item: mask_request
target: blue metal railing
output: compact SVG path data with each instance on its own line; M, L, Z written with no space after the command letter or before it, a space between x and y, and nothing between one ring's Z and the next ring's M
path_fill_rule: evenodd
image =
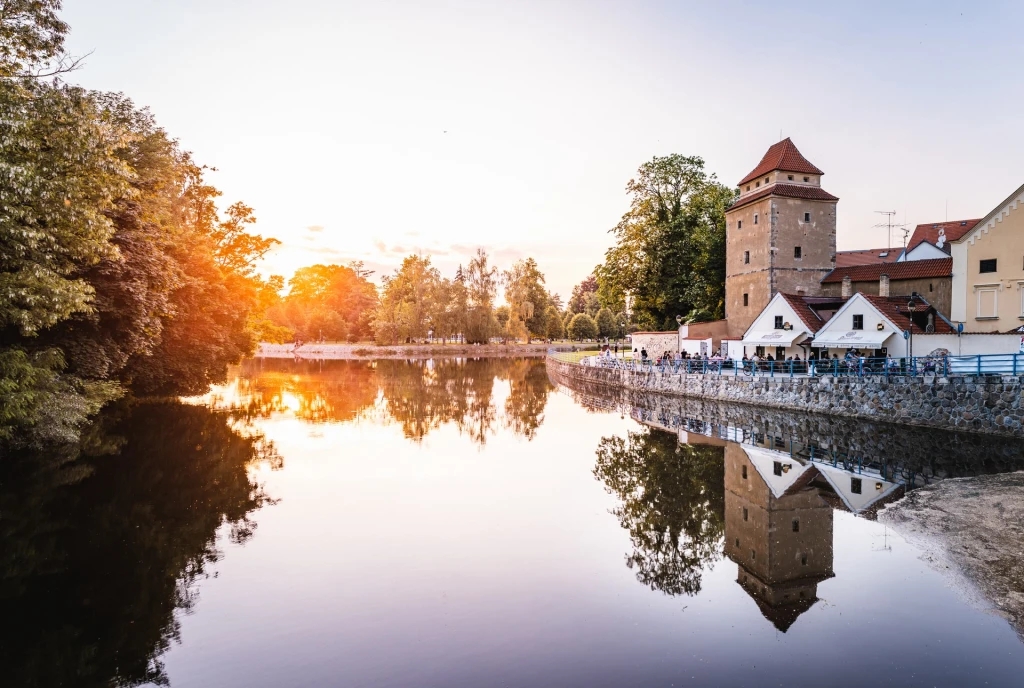
M549 351L549 356L567 363L639 372L681 375L685 374L785 377L856 377L875 376L888 378L924 375L955 376L980 375L1024 375L1024 354L997 354L966 356L936 355L894 358L873 358L852 356L806 360L739 360L715 358L694 358L665 360L643 359L637 360L597 355L581 357L577 354L571 357L561 355L557 352Z

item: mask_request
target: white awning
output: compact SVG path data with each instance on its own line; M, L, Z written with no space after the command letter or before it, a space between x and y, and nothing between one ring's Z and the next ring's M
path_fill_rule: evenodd
M792 346L793 342L807 334L805 330L781 330L774 329L765 331L752 331L742 340L742 344L747 345L776 346L781 346L785 347Z
M889 329L879 330L826 331L820 332L811 344L815 347L830 348L880 348L888 338L894 335L901 336Z

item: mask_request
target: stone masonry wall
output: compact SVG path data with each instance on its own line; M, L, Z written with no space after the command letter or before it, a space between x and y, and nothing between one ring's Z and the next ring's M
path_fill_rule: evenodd
M1024 377L1005 376L975 376L953 377L927 376L892 378L870 376L861 378L734 376L727 371L722 375L652 373L566 364L549 357L546 362L550 373L566 379L627 389L738 403L868 420L962 431L1023 437L1024 405L1021 400Z

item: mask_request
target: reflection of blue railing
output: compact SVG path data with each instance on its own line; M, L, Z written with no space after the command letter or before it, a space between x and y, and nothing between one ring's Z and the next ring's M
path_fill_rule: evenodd
M967 356L933 355L918 357L887 358L847 357L816 360L759 361L712 358L661 360L648 359L636 360L608 356L594 355L582 357L549 351L549 356L556 360L579 365L646 373L751 376L863 377L867 376L892 377L926 375L956 376L975 375L1024 375L1024 354L996 354Z

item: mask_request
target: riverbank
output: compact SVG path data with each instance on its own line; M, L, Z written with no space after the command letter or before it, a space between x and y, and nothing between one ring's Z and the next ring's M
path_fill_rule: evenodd
M1008 620L1024 641L1024 471L1006 474L947 480L911 492L900 502L887 506L879 515L879 520L890 525L903 536L925 552L924 559L935 569L949 576L966 597Z
M639 369L588 366L562 361L549 356L546 362L549 373L556 382L573 381L664 394L707 399L859 419L1016 437L1024 436L1024 408L1021 401L1024 378L1010 375L979 375L942 377L934 374L888 378L882 376L810 377L725 375L714 373L661 372L651 367Z
M292 344L274 344L260 343L255 354L255 358L290 358L324 360L366 360L384 358L494 357L542 357L551 349L558 351L570 351L574 348L572 344L550 344L546 343L501 345L497 344L477 345L451 344L423 345L413 344L389 346L380 346L369 344L306 344L297 348Z

